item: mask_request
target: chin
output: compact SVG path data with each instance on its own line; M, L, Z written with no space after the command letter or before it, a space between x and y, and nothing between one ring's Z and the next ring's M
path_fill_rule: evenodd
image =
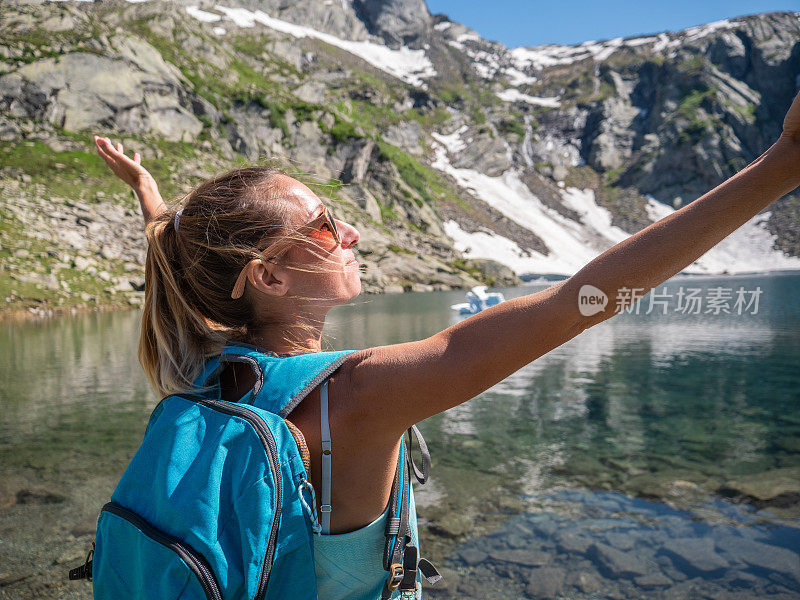
M359 276L355 281L352 291L349 298L345 301L349 301L357 297L361 292L362 286L361 281Z

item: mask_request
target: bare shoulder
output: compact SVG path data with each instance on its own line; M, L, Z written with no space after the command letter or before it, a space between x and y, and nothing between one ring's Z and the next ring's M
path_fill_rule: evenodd
M353 352L345 361L330 377L328 385L329 405L329 421L331 430L336 432L337 440L357 439L363 444L381 445L385 442L396 441L394 435L388 435L374 418L373 407L367 399L368 390L353 387L353 373L369 355L371 349ZM294 409L287 418L300 429L310 447L318 447L321 439L320 426L320 389L318 385Z

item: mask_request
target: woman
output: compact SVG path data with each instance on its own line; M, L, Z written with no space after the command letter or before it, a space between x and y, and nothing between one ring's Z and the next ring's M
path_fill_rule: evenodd
M587 284L605 292L610 308L625 300L623 289L650 290L686 267L764 208L800 184L800 94L786 114L782 135L765 153L740 172L694 202L646 228L601 254L570 278L537 293L506 301L423 340L353 352L329 379L330 427L337 450L333 471L331 534L360 531L381 516L388 503L402 433L415 423L471 399L525 365L613 315L610 309L585 317L579 309L579 291ZM206 182L188 196L181 214L168 209L138 155L128 159L121 144L114 145L106 138L95 138L98 150L115 174L133 188L140 199L150 244L146 282L148 287L139 358L155 388L161 395L189 387L202 362L230 338L245 341L279 354L320 350L322 328L328 309L352 299L361 290L354 250L360 235L351 224L325 219L326 207L305 185L283 174L263 169L246 169ZM321 448L320 397L317 388L288 415L307 440L311 453L312 484L320 488ZM254 385L254 377L245 369L229 372L222 385L226 399L239 399ZM330 591L330 598L348 597L346 590ZM323 590L325 574L317 572Z

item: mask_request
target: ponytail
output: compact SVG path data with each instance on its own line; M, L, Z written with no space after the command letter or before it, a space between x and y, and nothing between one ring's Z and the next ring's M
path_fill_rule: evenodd
M148 245L145 269L145 297L138 353L139 360L152 386L161 397L192 388L193 380L201 370L209 356L218 353L232 333L223 327L215 326L198 312L187 299L179 280L181 273L177 234L173 211L167 211L148 225L146 233Z

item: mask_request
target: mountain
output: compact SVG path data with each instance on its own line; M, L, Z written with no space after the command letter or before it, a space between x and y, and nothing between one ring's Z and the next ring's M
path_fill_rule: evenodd
M605 249L706 192L758 156L779 135L782 118L797 88L800 71L800 24L796 13L771 13L726 20L680 31L563 46L551 45L510 49L440 15L431 15L423 0L244 0L236 5L189 2L6 2L0 15L0 258L0 294L11 307L45 307L140 302L144 243L134 200L93 152L91 135L105 134L140 152L167 196L177 199L206 177L240 163L276 159L291 172L314 178L317 192L360 229L365 291L423 290L514 283L517 276L569 276ZM773 204L685 270L690 273L725 273L800 268L800 203L794 193Z

